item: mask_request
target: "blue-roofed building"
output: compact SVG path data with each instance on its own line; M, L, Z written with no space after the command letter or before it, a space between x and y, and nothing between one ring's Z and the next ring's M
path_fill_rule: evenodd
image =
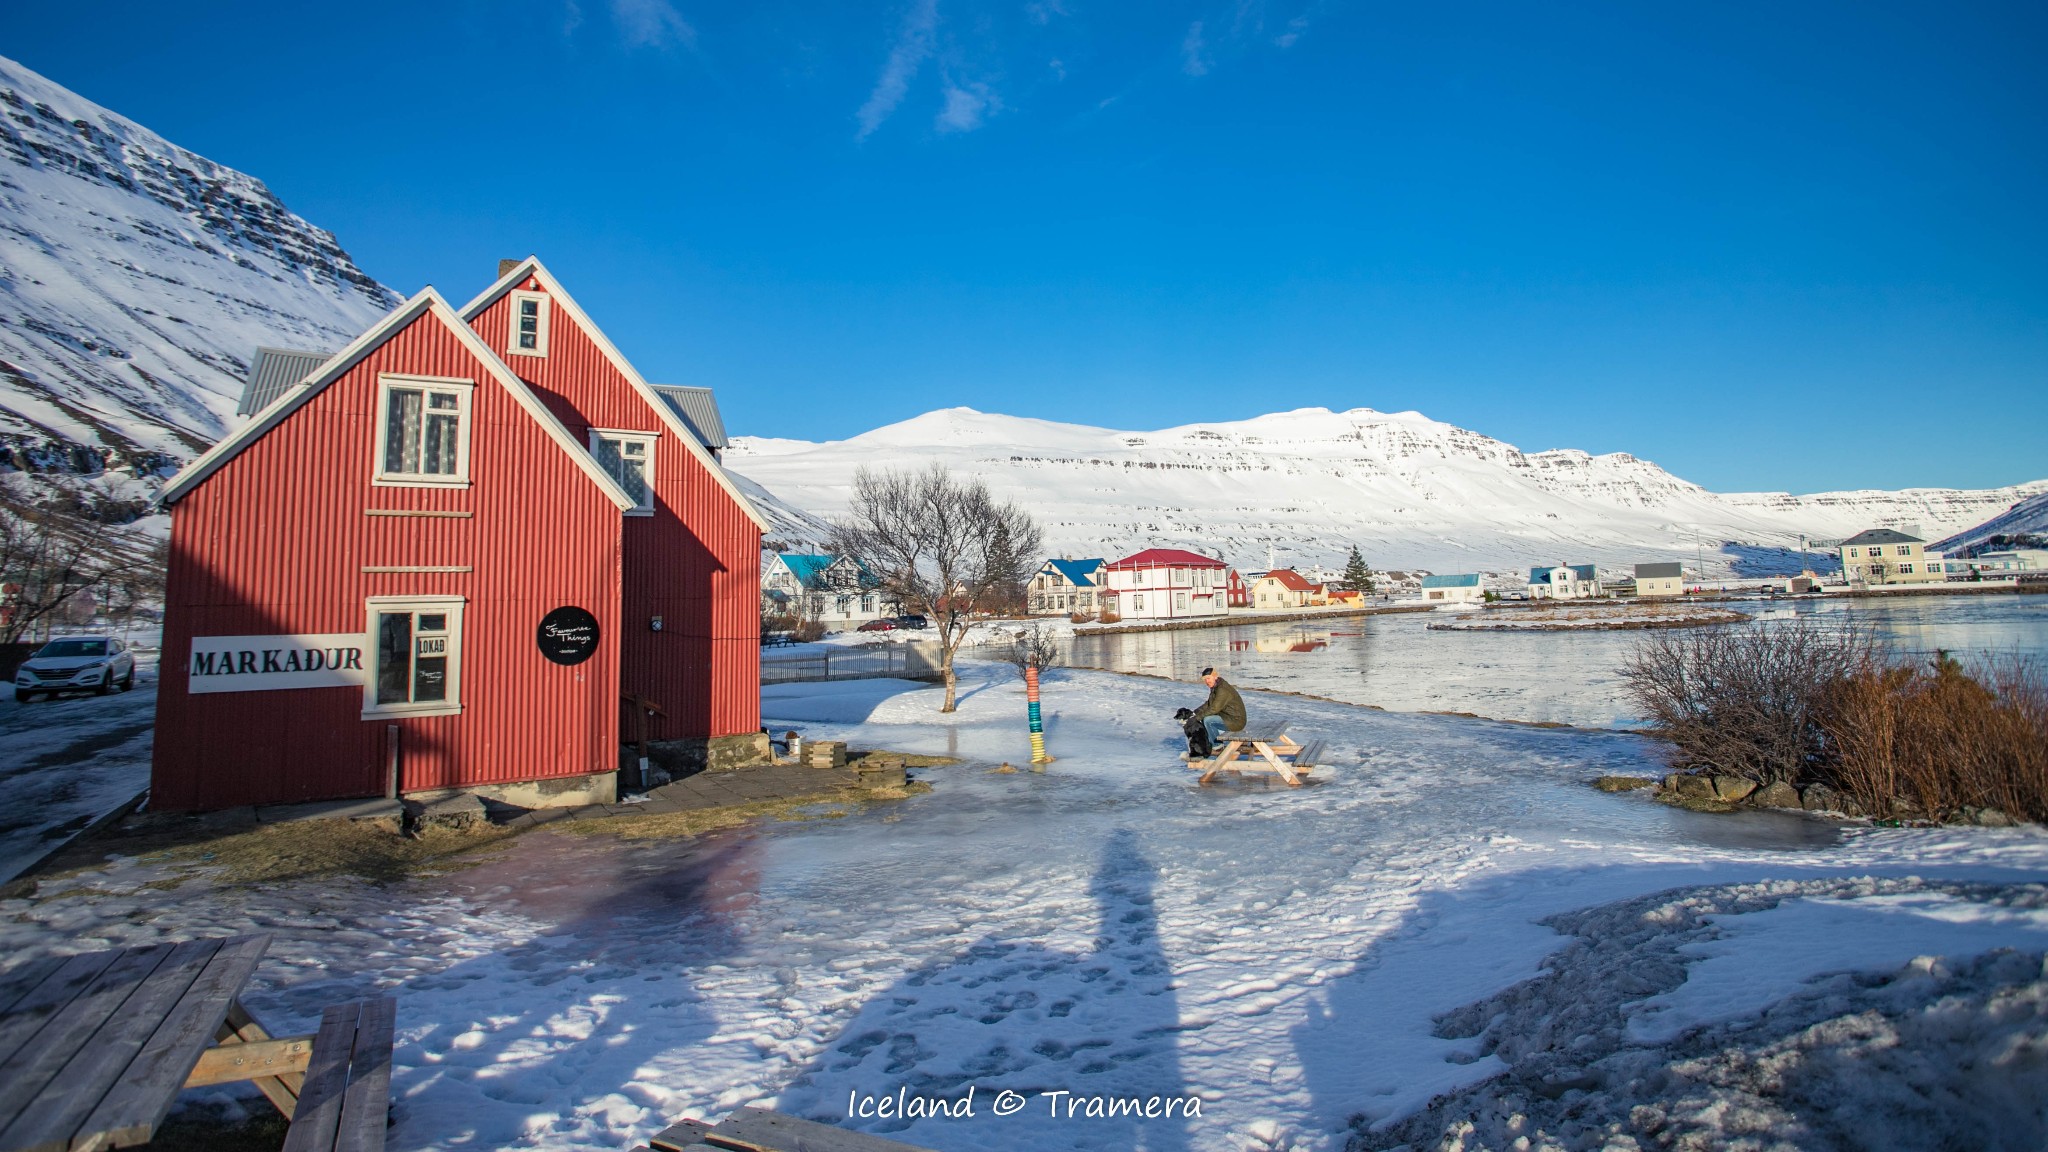
M1027 584L1027 611L1034 615L1067 615L1078 613L1093 615L1101 608L1100 591L1107 586L1106 561L1101 558L1048 560Z
M762 569L762 610L765 615L792 615L824 624L829 630L844 630L879 618L899 615L899 606L882 588L882 580L857 558L845 555L778 553L772 555Z
M1567 599L1596 598L1605 595L1594 564L1535 567L1531 569L1527 589L1530 599Z
M1483 602L1485 594L1478 573L1459 574L1427 575L1420 580L1421 595L1425 601L1436 603L1456 603Z

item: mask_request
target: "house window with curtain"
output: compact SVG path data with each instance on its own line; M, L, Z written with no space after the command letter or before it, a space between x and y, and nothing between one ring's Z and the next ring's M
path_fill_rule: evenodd
M591 450L600 465L620 486L635 503L635 512L651 512L653 508L654 469L656 433L594 429L590 433Z
M384 375L379 377L379 415L377 431L375 483L386 485L415 486L463 486L468 484L470 407L474 386L471 381L408 376Z

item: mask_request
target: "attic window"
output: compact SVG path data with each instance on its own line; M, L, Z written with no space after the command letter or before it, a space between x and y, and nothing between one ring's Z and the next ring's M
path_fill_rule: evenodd
M549 297L543 293L522 291L514 291L511 295L511 325L507 352L517 355L546 356L548 343Z

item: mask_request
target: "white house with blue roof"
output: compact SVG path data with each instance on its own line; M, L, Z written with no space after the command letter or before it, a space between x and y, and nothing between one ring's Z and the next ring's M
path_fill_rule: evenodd
M1027 584L1027 611L1034 615L1096 614L1102 605L1098 594L1107 587L1106 561L1102 558L1048 560Z
M1425 601L1435 603L1475 603L1484 601L1485 593L1481 585L1481 577L1478 573L1458 574L1426 575L1420 581L1421 596Z
M762 569L762 613L770 615L789 614L824 624L830 630L842 630L881 618L899 615L898 604L882 589L882 581L862 562L853 556L824 554L772 553Z
M1536 567L1531 569L1527 587L1528 596L1533 599L1573 599L1602 597L1604 592L1595 566L1590 564Z

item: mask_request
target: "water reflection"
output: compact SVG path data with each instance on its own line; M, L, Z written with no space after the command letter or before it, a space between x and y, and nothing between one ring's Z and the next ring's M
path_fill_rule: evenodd
M1193 680L1203 667L1215 665L1240 687L1301 693L1396 710L1466 713L1507 720L1624 728L1636 724L1618 668L1641 634L1621 631L1528 633L1428 631L1429 612L1338 620L1075 638L1064 655L1067 664ZM1763 620L1819 619L1861 625L1901 652L1930 656L1937 648L1957 653L2048 658L2048 596L1990 595L1914 596L1891 601L1826 599L1733 602L1730 606Z

